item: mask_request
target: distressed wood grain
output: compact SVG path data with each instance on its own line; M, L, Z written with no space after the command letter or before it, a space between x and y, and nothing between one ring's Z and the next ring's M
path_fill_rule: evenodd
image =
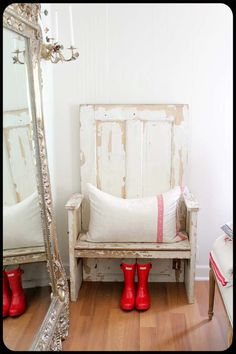
M96 133L96 123L94 119L94 110L92 106L88 105L83 105L80 109L80 160L81 182L81 191L84 196L84 200L82 204L82 212L83 216L82 221L82 229L88 229L90 211L89 210L89 204L86 183L91 183L97 186L97 174L96 169L97 163L96 158L96 144L98 144L99 137Z
M195 276L196 252L196 248L197 228L197 211L192 211L191 213L190 211L189 222L189 230L188 230L190 246L191 248L191 254L190 259L186 260L185 269L185 285L188 299L189 303L194 303L195 296L194 294L194 290L195 282L194 284Z
M185 205L186 205L187 209L188 210L193 211L197 211L199 210L199 206L198 202L192 193L189 192L188 189L184 192L183 196Z
M143 171L143 122L139 120L127 120L126 123L126 174L124 178L124 182L126 194L126 198L138 198L142 197Z
M115 281L124 282L123 273L120 268L120 264L121 262L119 258L108 258L101 262L102 259L96 258L83 258L83 281ZM176 282L175 270L173 268L173 259L152 259L152 269L149 275L149 282ZM184 278L184 259L180 260L181 264L181 268L180 273L179 282L183 282ZM138 281L137 273L135 276L135 281Z
M82 259L80 259L76 256L74 247L76 240L81 228L81 210L80 208L78 209L68 209L68 225L69 247L69 254L70 276L70 293L71 301L76 301L78 295L79 289L82 283Z
M32 133L33 135L31 120L27 109L4 112L3 117L4 160L4 171L6 171L6 175L4 175L4 182L6 182L6 189L4 192L4 205L11 205L23 200L34 192L37 188L36 180L35 159L32 140Z
M85 196L82 208L82 227L87 231L89 219L89 206L86 186L86 182L90 182L102 190L120 197L143 197L164 192L177 185L185 184L185 178L187 158L187 136L186 132L188 116L188 105L165 105L161 104L119 105L80 105L80 113L81 181L81 192Z
M83 195L79 193L74 193L70 198L66 204L65 207L68 210L74 210L79 208L81 204L83 199Z
M87 258L143 258L156 259L154 258L163 259L190 259L190 251L174 250L170 251L166 250L167 251L159 250L155 251L149 250L119 250L115 249L111 250L103 249L75 249L75 253L76 257Z
M172 137L171 134L172 131L170 122L154 121L145 121L143 124L143 141L142 174L142 197L147 197L159 194L168 191L170 188L170 178L172 165L171 154Z
M125 197L125 181L124 183L125 174L125 122L108 122L104 123L98 122L96 125L97 129L97 133L100 138L99 140L97 139L96 153L97 159L97 184L98 188L108 193L118 196Z
M37 247L17 248L15 249L3 250L3 266L7 265L22 264L28 263L41 262L46 261L46 256L45 247L43 246L39 246Z
M190 250L190 244L189 240L185 240L174 243L161 243L131 242L133 243L127 242L93 242L85 241L84 239L86 235L81 233L78 239L74 244L75 249L92 249L97 250L101 249L120 250L153 250L151 251L159 250L163 251L176 250L182 250L186 251Z

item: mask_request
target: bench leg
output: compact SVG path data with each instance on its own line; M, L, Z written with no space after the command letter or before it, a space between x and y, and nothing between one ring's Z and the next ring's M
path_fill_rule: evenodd
M83 278L83 265L82 258L80 258L70 257L70 297L71 301L75 302L77 300L78 296L79 290L81 286Z
M179 280L181 272L181 260L179 259L174 259L173 262L173 267L175 270L175 276L176 282L179 282Z
M195 290L195 263L194 258L190 259L185 260L184 279L186 291L187 295L188 303L194 303L195 299L195 294L194 296Z
M213 271L210 267L209 274L209 303L208 314L209 320L211 320L213 316L214 299L215 293L215 280L213 272Z
M196 254L196 248L197 226L197 211L190 211L192 212L188 212L188 228L189 238L191 249L191 258L185 260L185 268L184 273L185 285L188 301L189 304L194 303L195 299L195 276Z
M81 210L75 210L77 209L70 210L69 208L68 213L68 224L69 246L69 255L70 277L70 297L71 301L76 301L78 297L78 293L82 282L83 273L82 260L81 258L75 258L75 245L76 241L81 229Z

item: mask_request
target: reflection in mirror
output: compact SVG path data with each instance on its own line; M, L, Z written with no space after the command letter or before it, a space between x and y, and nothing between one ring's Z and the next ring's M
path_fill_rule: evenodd
M39 200L37 167L38 159L35 152L34 129L34 121L32 117L30 104L31 100L28 77L28 66L27 39L19 34L4 28L3 33L3 157L3 260L4 267L3 272L3 313L4 321L3 325L4 343L10 350L28 350L47 312L50 302L50 294L51 290L46 263L46 258L44 240L44 226Z

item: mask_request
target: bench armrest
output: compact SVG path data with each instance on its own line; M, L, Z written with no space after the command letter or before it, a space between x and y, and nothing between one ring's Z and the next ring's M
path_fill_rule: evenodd
M69 210L74 210L78 209L81 205L83 199L83 195L79 193L74 193L67 202L65 206L66 209Z
M189 192L188 188L186 187L183 193L183 195L184 201L188 211L198 211L199 209L199 205L196 199L193 195L193 194Z

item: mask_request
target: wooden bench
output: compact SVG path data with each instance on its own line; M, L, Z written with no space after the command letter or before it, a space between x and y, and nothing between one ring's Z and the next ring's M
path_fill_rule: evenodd
M106 192L124 198L137 198L156 195L166 191L177 185L185 185L185 179L187 160L187 127L188 105L81 105L80 110L80 148L81 194L77 193L73 194L66 204L68 216L69 255L70 269L70 293L71 301L76 301L83 278L83 258L90 258L102 259L141 258L184 260L184 279L189 303L194 303L194 286L195 270L198 204L196 200L190 192L186 191L181 206L180 218L182 228L188 233L189 239L174 243L93 243L84 240L84 234L88 230L89 218L89 202L86 187L87 182L91 183ZM176 274L178 281L178 268Z

